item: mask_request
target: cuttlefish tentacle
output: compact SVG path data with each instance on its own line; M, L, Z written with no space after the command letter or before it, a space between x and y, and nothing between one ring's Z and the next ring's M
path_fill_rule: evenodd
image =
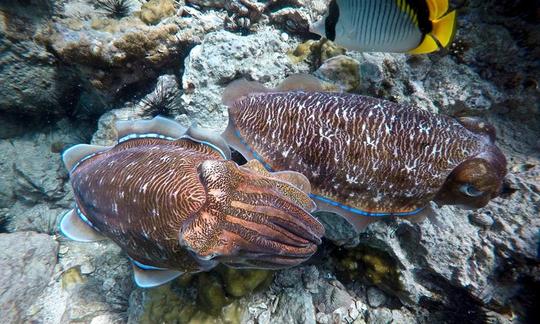
M282 267L300 263L314 253L324 231L322 225L311 216L302 206L311 208L315 207L312 202L308 204L309 198L304 192L290 184L239 167L231 161L206 161L199 166L201 180L207 192L206 203L201 209L191 215L180 231L180 242L197 257L206 260L214 258L239 264L250 258L267 257L274 267ZM299 200L292 200L291 196L305 196ZM295 202L301 200L301 204Z

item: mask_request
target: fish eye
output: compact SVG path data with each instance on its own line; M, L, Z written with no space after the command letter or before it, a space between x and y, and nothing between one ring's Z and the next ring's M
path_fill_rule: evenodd
M484 192L481 191L474 187L473 185L469 184L465 184L460 187L460 191L466 195L472 197L476 197L481 196Z

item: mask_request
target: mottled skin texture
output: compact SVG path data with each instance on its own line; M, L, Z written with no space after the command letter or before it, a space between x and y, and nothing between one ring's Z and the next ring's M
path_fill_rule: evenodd
M241 97L230 105L229 113L230 117L229 125L224 135L250 158L258 158L271 170L293 170L304 174L311 181L312 193L369 213L395 214L413 212L422 208L432 200L447 204L459 204L469 207L481 207L498 194L506 169L506 162L501 152L493 143L494 129L473 119L464 120L463 125L456 119L374 98L356 95L319 92L290 91L253 94ZM470 182L484 193L477 197L463 196L458 187ZM472 157L482 157L473 161Z
M277 175L257 171L258 166L253 163L241 168L233 162L223 160L219 154L208 146L183 139L171 141L165 139L139 138L125 141L106 151L82 161L70 173L78 208L101 234L113 240L132 258L146 265L192 272L208 269L218 262L222 262L241 267L256 267L279 268L299 264L314 253L323 233L323 228L309 213L315 206L306 193L288 183L281 181Z

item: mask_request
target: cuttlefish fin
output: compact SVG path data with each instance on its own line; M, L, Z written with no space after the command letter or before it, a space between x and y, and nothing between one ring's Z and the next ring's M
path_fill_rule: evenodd
M260 83L255 81L249 81L245 79L240 79L233 81L226 87L222 96L222 103L230 108L234 102L242 98L251 94L258 93L265 93L273 91Z
M315 77L308 74L293 74L283 80L275 90L282 92L300 90L311 92L321 91L325 90L323 85L319 79Z
M207 145L219 152L224 159L231 159L231 152L229 147L224 139L218 134L206 129L199 128L194 125L193 124L181 138L186 138L202 144Z
M348 223L352 225L356 232L359 233L363 231L368 225L379 220L379 218L375 217L371 217L359 215L353 212L331 204L327 202L316 199L315 201L317 205L317 211L324 211L333 213L337 214L345 219Z
M413 215L402 217L402 218L407 220L413 223L420 223L424 221L426 219L434 220L436 215L436 214L432 207L428 205L428 206L424 207L422 210L417 213Z
M297 90L312 91L324 91L324 88L319 79L307 74L294 74L286 78L277 88L269 88L258 82L241 79L231 82L225 89L222 98L222 103L229 107L229 121L226 129L221 135L225 142L239 152L246 160L261 159L258 155L248 144L244 142L234 122L234 116L240 109L233 104L240 99L258 93L280 92Z
M132 263L135 283L141 288L150 288L162 285L177 278L178 277L183 274L181 271L168 269L164 269L151 266L147 266L139 262L132 259Z
M282 171L272 172L268 171L265 167L260 161L256 160L250 160L240 168L247 168L257 172L258 173L279 180L286 182L293 185L307 194L311 194L311 186L309 180L302 174L298 172L292 171Z
M233 81L226 87L222 96L222 103L229 107L233 105L235 101L252 94L274 92L282 92L299 90L310 91L324 91L325 89L321 81L317 78L308 74L292 74L286 78L275 88L269 88L256 81L249 81L245 79L241 79Z
M115 125L119 142L121 142L133 138L144 138L148 137L153 138L162 138L172 140L182 137L186 132L186 128L175 121L170 119L159 116L157 116L150 120L139 120L133 121L129 120L125 121L117 121Z
M110 149L110 147L95 145L81 144L73 146L66 150L62 154L62 159L65 166L68 171L72 171L75 166L80 162L95 155L96 154Z
M292 186L308 195L310 194L311 188L309 180L301 173L293 171L282 171L274 172L268 171L260 161L256 160L251 160L239 167L242 169L249 169L263 176L278 180ZM314 211L316 207L311 199L307 198L307 196L299 195L286 189L288 186L281 186L277 185L276 187L283 195L301 206L305 209L310 212ZM298 199L304 197L307 199Z
M84 221L81 217L85 217L84 215L80 215L74 210L69 210L62 218L59 227L61 233L70 239L80 242L93 242L102 240L107 239L96 231L88 222L88 220Z

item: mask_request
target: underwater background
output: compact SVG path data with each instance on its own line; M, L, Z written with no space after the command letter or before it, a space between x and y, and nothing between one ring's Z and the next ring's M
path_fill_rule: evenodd
M442 323L540 323L538 304L540 288L539 240L540 216L540 4L533 0L466 0L450 2L458 13L458 28L453 43L446 49L426 55L360 53L315 40L308 27L326 12L329 0L0 0L0 320L4 323ZM220 266L209 272L185 275L171 283L152 289L138 288L133 281L130 261L114 242L78 243L61 236L57 228L61 215L74 207L73 193L60 154L79 142L113 146L116 140L115 120L148 119L158 115L172 118L187 127L196 122L199 126L223 132L229 117L220 97L228 83L242 77L273 87L293 73L310 73L336 89L403 103L450 116L479 116L497 128L497 143L507 157L509 170L502 194L480 210L469 211L447 206L438 209L436 218L417 223L400 218L376 222L358 235L345 220L323 212L315 215L326 227L325 238L317 253L304 264L284 271L240 270Z

